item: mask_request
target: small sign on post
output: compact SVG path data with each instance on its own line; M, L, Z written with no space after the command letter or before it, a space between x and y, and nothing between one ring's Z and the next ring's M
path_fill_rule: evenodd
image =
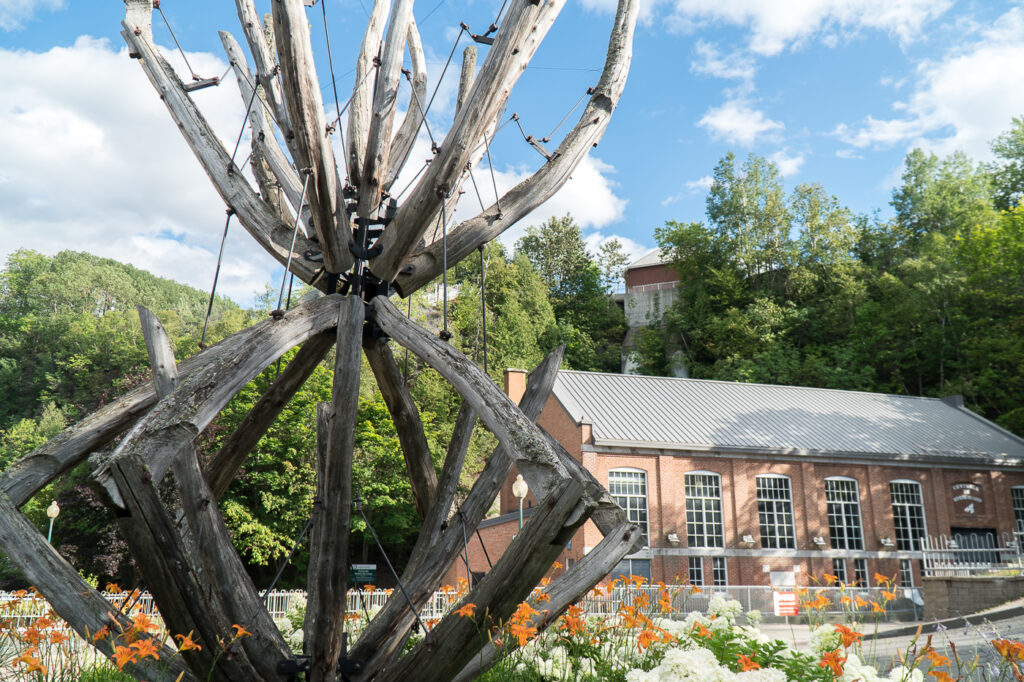
M799 610L796 592L774 592L773 599L774 614L777 616L798 616Z
M376 582L377 568L376 564L352 564L349 578L349 582L354 585L374 584Z

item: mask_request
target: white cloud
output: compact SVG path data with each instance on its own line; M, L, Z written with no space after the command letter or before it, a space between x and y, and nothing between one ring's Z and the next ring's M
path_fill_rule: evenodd
M870 116L857 126L840 125L833 131L838 138L856 148L884 148L898 145L921 146L942 155L961 149L972 157L984 159L990 156L988 141L1009 127L1012 117L1024 112L1024 91L1019 86L1019 76L1024 59L1024 8L1015 7L999 18L976 42L953 48L941 59L918 64L913 91L906 100L895 104L893 108L904 114L890 119L880 119Z
M758 0L675 0L673 12L668 18L669 28L687 32L704 23L726 23L750 29L749 47L752 51L764 55L774 55L820 33L828 44L836 45L841 35L852 35L863 29L884 30L895 36L904 44L911 42L920 32L925 23L946 11L952 4L951 0L789 0L783 4Z
M639 243L625 236L614 234L610 234L606 235L599 231L590 234L585 237L584 242L586 247L590 253L597 254L600 247L605 243L612 240L618 240L627 256L630 263L638 259L645 254L650 251L650 247Z
M581 4L585 9L614 15L618 5L618 0L580 0ZM639 7L638 21L644 24L649 24L652 20L655 7L663 1L661 0L640 0Z
M0 51L0 147L5 151L0 157L0 199L0 261L17 248L28 248L51 254L64 249L81 250L120 260L205 290L210 284L225 217L224 206L140 68L123 49L115 51L108 42L80 37L72 47L57 47L41 53ZM233 222L218 291L246 305L279 268L237 223ZM232 78L219 87L195 92L195 98L209 121L230 150L243 119L243 105ZM196 53L188 55L193 67L202 75L222 74L226 62L210 54ZM247 136L240 147L239 164L248 152ZM175 52L164 50L173 64L180 58Z
M697 59L691 62L691 71L698 74L727 79L736 79L748 82L752 80L756 71L756 67L753 60L749 56L737 51L724 56L720 53L715 45L699 39L695 48Z
M32 18L37 11L44 10L55 10L63 7L63 0L0 0L0 30L9 31L22 28L24 22Z
M667 206L697 192L707 192L713 184L713 179L710 175L706 175L694 180L686 181L684 184L687 190L667 197L660 202L662 206Z
M732 99L717 107L709 109L697 124L707 130L715 137L724 139L729 142L749 146L753 144L760 136L784 129L784 124L770 119L761 111L752 108L746 99Z
M797 173L802 166L805 160L803 155L799 154L791 156L786 149L783 149L771 154L769 158L778 168L780 173L783 177L788 177Z

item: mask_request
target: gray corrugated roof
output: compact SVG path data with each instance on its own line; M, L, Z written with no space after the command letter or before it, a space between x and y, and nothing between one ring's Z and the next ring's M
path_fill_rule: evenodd
M954 407L940 399L811 388L571 371L560 371L553 392L576 422L591 423L595 444L692 449L735 449L776 452L837 453L1014 460L1024 460L1024 441L967 410Z
M661 253L660 248L653 248L635 261L627 265L627 269L651 266L669 262L669 261L661 259Z

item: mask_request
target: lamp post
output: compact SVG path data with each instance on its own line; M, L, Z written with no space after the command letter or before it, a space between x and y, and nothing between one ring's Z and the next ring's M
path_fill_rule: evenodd
M517 474L517 477L512 486L513 495L519 500L519 530L521 530L523 526L523 502L529 491L528 486L521 474Z
M60 507L54 499L46 510L46 514L49 519L49 527L47 541L52 544L51 542L52 538L52 533L54 522L60 512Z

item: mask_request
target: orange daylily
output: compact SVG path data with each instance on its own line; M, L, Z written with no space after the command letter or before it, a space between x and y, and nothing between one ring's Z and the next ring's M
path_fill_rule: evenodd
M824 654L819 664L819 668L829 668L836 677L841 676L843 672L843 667L847 659L841 656L838 650L835 650Z
M461 617L471 617L475 614L476 605L472 603L466 603L465 605L453 612Z
M992 645L999 653L1003 659L1007 661L1024 660L1024 644L1013 640L1005 639L991 640Z
M754 661L748 655L738 655L738 661L741 666L741 671L744 672L760 669L761 665Z
M934 648L930 648L926 653L926 656L929 660L932 667L948 666L952 661L947 657L937 652Z
M524 646L533 638L537 636L537 627L527 626L520 623L513 623L509 628L509 632L518 639L520 647Z
M711 638L713 633L709 630L699 623L695 623L695 628L698 630L697 635L701 637L707 638Z
M125 665L136 660L136 653L129 647L117 645L113 658L119 670L123 670Z
M858 632L847 626L840 624L835 624L835 630L841 635L843 647L848 649L851 645L860 641L863 637L862 633Z
M838 582L838 578L836 575L825 573L824 576L826 580L830 584L834 584Z
M928 675L936 678L936 682L955 682L957 681L946 672L938 670L929 671Z
M155 659L159 659L159 650L155 642L151 639L142 639L133 643L130 647L137 651L140 658L144 658L151 657Z
M637 644L638 649L641 653L653 643L658 640L658 638L654 631L650 629L645 629L638 635Z
M872 601L870 603L872 607L872 612L877 612L886 613L885 609L878 602Z
M192 650L200 650L203 648L192 640L192 632L190 631L188 635L179 634L174 636L179 640L178 650L181 652Z
M232 626L235 631L235 639L239 639L248 636L252 636L252 633L247 630L243 625L233 624Z

